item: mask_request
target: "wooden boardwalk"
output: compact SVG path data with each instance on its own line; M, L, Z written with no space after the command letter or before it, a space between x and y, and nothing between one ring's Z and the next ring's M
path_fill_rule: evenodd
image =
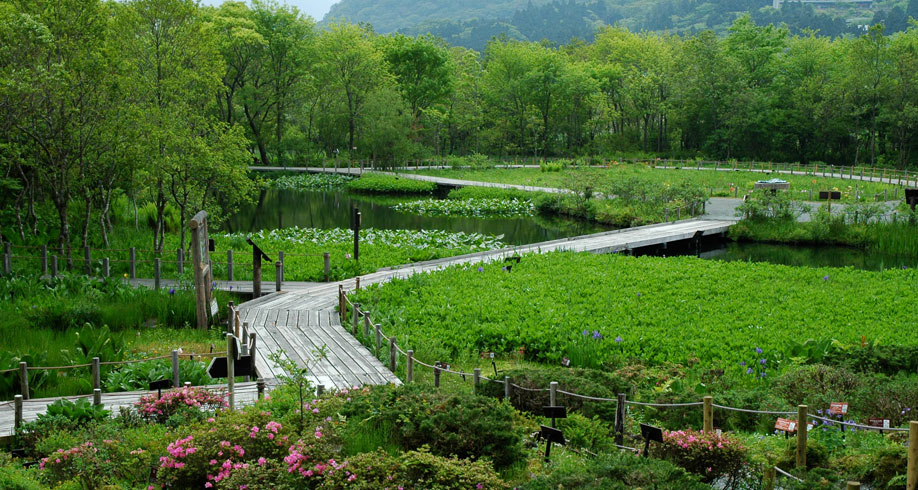
M158 393L154 391L129 391L131 392L107 393L102 395L102 402L105 408L111 411L113 415L117 414L120 407L132 407L142 396ZM38 414L47 412L47 406L62 398L58 397L55 398L40 398L23 401L23 420L27 422L36 420ZM0 438L7 437L14 434L14 402L9 401L0 403ZM257 398L257 388L255 382L235 383L235 402L236 406L253 404ZM226 385L211 385L206 388L216 391L226 391ZM62 397L72 401L82 398L92 399L92 395ZM268 390L272 384L268 384Z
M249 331L257 333L256 368L260 376L267 379L276 378L281 372L268 358L270 354L281 350L301 366L309 362L312 382L328 389L338 389L367 384L400 384L399 380L365 347L342 326L336 311L338 286L342 285L349 290L355 286L355 278L344 281L320 284L271 294L239 305L242 320L249 323ZM510 255L556 251L568 251L604 253L655 245L692 238L700 231L704 236L725 233L734 220L707 220L693 219L673 223L654 225L495 250L382 269L359 278L363 286L457 265L499 260ZM317 362L313 351L323 346L327 349L327 357Z

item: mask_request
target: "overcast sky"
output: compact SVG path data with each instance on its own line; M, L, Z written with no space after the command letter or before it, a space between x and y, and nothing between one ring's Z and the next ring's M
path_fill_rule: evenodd
M328 11L333 4L337 3L338 0L278 0L278 3L284 4L285 3L297 7L301 13L311 16L315 21L320 21ZM218 6L225 0L202 0L203 4Z

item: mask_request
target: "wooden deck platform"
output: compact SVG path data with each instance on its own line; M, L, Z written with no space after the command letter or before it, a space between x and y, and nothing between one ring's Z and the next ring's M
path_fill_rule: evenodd
M157 393L153 391L129 391L131 392L107 393L102 395L102 402L105 408L116 415L120 407L131 407L143 396ZM23 401L23 420L27 422L36 420L38 414L47 412L47 406L62 398L58 397L55 398L40 398ZM0 403L0 438L11 436L14 432L14 402L9 401ZM237 406L253 404L257 398L257 388L255 382L235 383L235 402ZM211 385L206 388L217 391L226 391L226 385ZM62 397L71 401L82 398L92 399L91 395ZM270 389L272 384L268 384L266 389Z

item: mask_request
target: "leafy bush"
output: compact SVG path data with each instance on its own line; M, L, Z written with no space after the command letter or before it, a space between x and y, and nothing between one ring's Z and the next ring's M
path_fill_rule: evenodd
M4 453L0 453L0 490L42 490L43 486L34 476L34 471L22 469L20 465L13 463L10 457Z
M516 417L512 408L491 398L464 394L452 394L439 391L430 391L425 387L404 386L395 388L381 387L366 391L352 392L350 402L341 407L340 413L348 417L373 418L379 422L391 424L395 431L395 439L400 446L406 449L416 449L427 445L433 454L446 456L455 455L461 458L490 458L498 469L509 466L523 459L521 431L515 425Z
M147 452L141 449L130 449L116 440L106 440L99 445L89 441L68 449L61 449L40 460L43 480L56 485L76 478L84 489L98 489L107 484L121 483L130 488L147 483L150 475L152 458Z
M568 489L622 490L641 488L676 488L686 490L709 490L711 486L700 483L697 477L668 462L652 458L643 458L630 453L616 451L612 453L601 454L593 458L583 459L570 457L557 461L549 474L540 476L520 486L520 490L556 490L561 488Z
M739 441L726 434L706 433L702 431L684 430L686 431L663 431L663 442L659 447L659 453L666 459L694 474L700 475L705 482L711 482L722 476L737 474L744 464L746 457L746 449Z
M863 347L830 350L825 359L825 363L831 365L854 371L894 375L900 372L918 372L918 346L890 345L879 345L871 343Z
M627 392L629 387L627 381L606 372L597 370L539 367L509 370L502 374L510 378L511 382L527 389L512 389L510 403L519 410L538 415L542 414L542 407L549 405L549 394L547 389L551 381L557 381L560 390L613 399L620 392ZM615 403L591 401L558 393L558 403L589 418L596 416L607 421L614 421L615 413ZM484 396L503 397L503 385L498 383L484 383L480 391ZM543 391L528 391L539 388Z
M450 190L448 194L448 199L508 199L527 200L545 193L527 191L516 189L509 189L497 187L466 186Z
M788 220L792 221L796 220L803 214L810 211L809 206L800 202L792 200L789 192L779 192L775 194L765 190L757 192L750 193L748 198L736 209L736 215L753 220L763 220L767 219Z
M144 418L162 423L181 411L188 410L204 414L214 412L228 405L223 395L211 392L205 389L193 387L184 387L163 393L161 397L156 394L142 396L139 401L135 402L135 406L138 412Z
M323 490L353 489L358 490L376 490L386 488L401 488L407 490L435 489L440 490L499 489L509 488L509 485L501 480L489 463L482 461L472 461L435 455L422 448L417 451L411 451L395 456L379 451L361 454L348 459L347 469L353 473L337 472L324 480L317 488Z
M414 194L425 194L432 193L436 188L436 184L432 182L421 181L417 180L384 174L372 173L368 173L355 180L348 182L347 187L350 191L365 193Z
M819 364L797 367L786 372L776 382L774 388L778 394L786 399L793 405L805 404L815 407L828 407L832 402L847 400L858 391L861 385L861 378L845 369Z
M40 422L48 421L58 417L66 420L72 422L73 426L79 427L93 422L97 422L105 419L109 416L110 412L104 409L104 405L93 405L88 398L81 398L74 401L67 400L62 398L48 405L44 414L39 414L37 420Z
M488 198L484 199L476 198L468 198L463 200L449 199L444 200L433 199L405 202L396 205L392 208L399 212L433 216L464 216L487 217L516 217L531 216L535 210L531 200Z
M270 180L269 185L273 188L287 190L328 190L341 188L345 186L355 178L347 175L320 173L316 174L300 173L301 174L283 176Z
M108 373L104 379L105 389L109 392L139 390L146 390L151 382L172 378L171 362L167 360L159 360L157 361L141 362L123 365L116 370ZM202 362L187 360L179 360L180 380L184 382L189 382L194 386L211 385L212 379L207 372L207 365Z

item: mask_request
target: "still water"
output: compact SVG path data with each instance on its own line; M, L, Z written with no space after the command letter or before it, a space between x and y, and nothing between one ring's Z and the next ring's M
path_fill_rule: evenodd
M766 262L794 266L817 267L849 267L866 270L880 270L905 267L912 268L918 267L918 258L887 255L847 247L831 246L810 246L752 243L740 243L727 241L701 254L702 258L715 260L732 261Z
M351 228L351 208L358 207L362 216L362 228L401 229L436 229L454 232L476 233L494 235L504 235L503 242L514 245L526 244L605 231L614 228L569 218L540 216L521 218L501 218L489 219L469 217L440 217L422 216L397 212L390 207L398 202L404 202L406 198L366 196L337 191L302 191L269 189L262 192L254 204L243 209L226 222L227 230L233 232L246 232L295 226L322 228Z

